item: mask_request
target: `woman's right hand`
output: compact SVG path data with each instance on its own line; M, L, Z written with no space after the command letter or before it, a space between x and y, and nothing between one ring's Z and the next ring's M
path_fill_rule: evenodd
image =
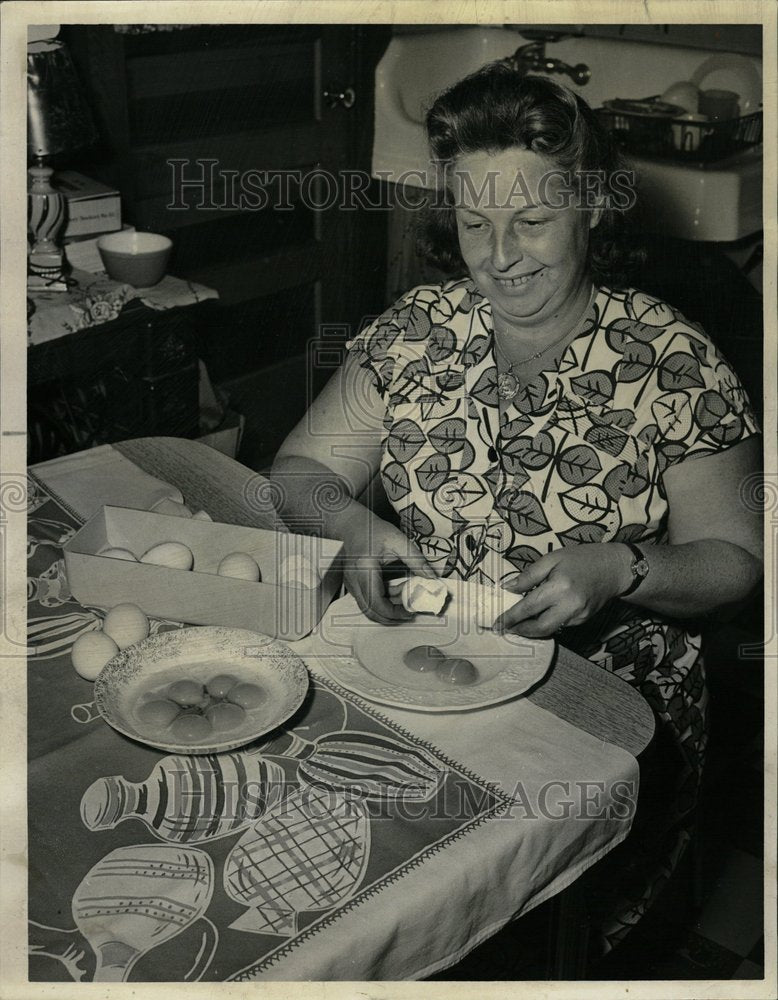
M382 570L389 564L401 562L411 574L434 579L436 575L424 558L417 546L399 528L365 510L363 516L355 516L340 533L343 541L342 564L346 586L365 615L372 620L384 624L398 624L412 619L413 615L402 606L392 603L388 597Z

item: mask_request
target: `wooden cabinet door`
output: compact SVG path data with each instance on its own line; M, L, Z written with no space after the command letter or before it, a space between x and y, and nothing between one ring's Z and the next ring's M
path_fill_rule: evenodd
M263 439L256 442L256 454L271 454L330 372L347 336L384 307L386 212L340 204L347 185L343 171L369 172L372 141L374 67L390 37L388 28L346 25L215 25L148 34L123 34L106 25L70 27L68 40L89 87L105 140L99 173L122 191L125 218L139 229L165 233L174 240L171 273L218 289L221 301L205 334L203 353L214 381L230 389ZM257 184L268 172L288 174L291 203L278 205L279 183ZM260 208L242 196L248 180L251 191L264 190L270 203ZM195 184L182 189L179 181L208 176L205 198ZM363 197L374 201L376 184ZM279 385L286 396L279 409Z

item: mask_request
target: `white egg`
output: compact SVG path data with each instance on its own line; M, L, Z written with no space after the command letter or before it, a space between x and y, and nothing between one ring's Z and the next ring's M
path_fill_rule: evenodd
M71 652L72 663L77 673L86 680L94 681L108 661L120 651L115 641L108 635L100 631L93 631L81 635L74 643Z
M167 498L160 501L152 508L155 513L164 515L190 518L192 514L191 510L183 503Z
M97 554L104 557L128 561L138 561L132 552L125 548L119 547L108 547Z
M141 563L151 564L176 569L191 570L194 561L192 551L181 542L169 541L152 546L140 559Z
M219 564L217 572L221 576L236 578L252 582L257 582L261 580L260 568L255 560L250 555L240 552L235 552L224 557Z
M149 622L147 616L137 605L130 603L123 603L116 606L109 611L104 620L103 629L104 633L113 639L119 649L123 649L136 643L147 637L149 632Z
M448 597L448 590L444 582L411 576L403 585L401 592L402 603L406 610L413 613L423 613L439 615L442 611Z
M278 584L282 586L300 589L313 590L319 585L320 575L311 562L305 557L299 554L286 557L281 563L278 570Z
M394 605L401 605L408 611L412 613L423 613L437 615L441 614L448 601L449 595L449 589L443 581L414 576L409 576L387 581L387 588L389 599Z
M208 521L212 521L212 519L208 513L204 510L199 510L192 514L192 519L197 520Z

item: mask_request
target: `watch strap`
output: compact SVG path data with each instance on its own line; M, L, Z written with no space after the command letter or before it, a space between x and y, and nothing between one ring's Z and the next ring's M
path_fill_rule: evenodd
M643 581L648 572L637 572L637 565L641 562L646 563L645 555L638 546L631 542L624 542L631 551L633 555L633 560L631 567L633 578L631 583L626 590L622 592L619 596L624 597L631 595Z

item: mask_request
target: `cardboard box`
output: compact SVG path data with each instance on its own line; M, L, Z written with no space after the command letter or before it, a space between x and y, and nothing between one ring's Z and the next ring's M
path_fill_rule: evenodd
M97 242L103 234L92 236L77 236L64 240L64 249L68 262L73 268L95 274L106 274L105 269L97 247ZM135 231L135 227L129 224L123 224L120 230L130 232Z
M60 171L55 176L53 181L55 188L65 196L67 203L67 222L62 236L66 239L71 237L116 231L121 229L121 204L120 195L117 190L74 171Z
M85 606L107 609L124 602L135 603L149 616L192 624L217 625L247 629L290 641L304 637L313 629L336 594L340 583L340 572L333 564L343 545L339 541L198 520L105 505L63 546L67 577L73 596ZM194 555L194 568L188 571L100 556L99 551L110 546L129 549L138 558L154 545L164 541L177 541L187 545ZM263 580L258 583L218 576L217 567L225 555L241 551L253 556L260 568ZM313 590L280 584L279 575L305 558L318 571L319 583Z

